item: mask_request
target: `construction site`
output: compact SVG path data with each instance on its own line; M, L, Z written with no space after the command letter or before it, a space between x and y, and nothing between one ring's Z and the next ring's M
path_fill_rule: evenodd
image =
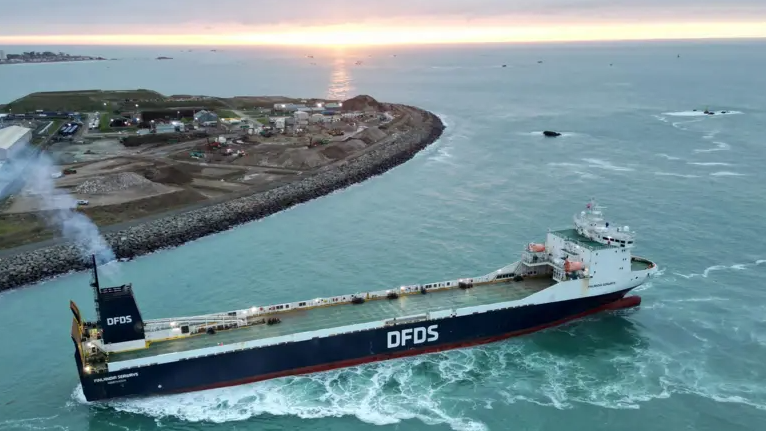
M70 205L73 198L77 203L77 208L101 226L116 225L187 208L193 205L203 205L267 190L310 176L322 170L329 169L385 144L410 127L413 115L406 106L380 104L368 96L359 96L343 102L344 109L331 116L325 115L322 121L301 121L306 117L295 113L293 121L285 122L284 115L267 117L269 122L244 115L239 120L240 127L219 127L191 128L185 132L139 136L91 133L84 134L81 140L54 143L46 150L61 171L53 174L56 190L62 193L61 205ZM46 239L52 236L35 213L52 209L50 199L43 206L33 190L27 188L5 200L0 207L0 222L6 228L0 231L0 242L7 248Z

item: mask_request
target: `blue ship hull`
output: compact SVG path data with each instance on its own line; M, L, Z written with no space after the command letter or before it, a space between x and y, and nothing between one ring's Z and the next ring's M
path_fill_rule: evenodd
M195 391L241 384L291 375L312 373L367 363L488 343L550 327L600 311L613 308L631 289L603 295L545 304L524 306L469 315L430 320L303 341L263 347L140 367L111 373L85 374L79 353L75 353L84 394L89 401Z

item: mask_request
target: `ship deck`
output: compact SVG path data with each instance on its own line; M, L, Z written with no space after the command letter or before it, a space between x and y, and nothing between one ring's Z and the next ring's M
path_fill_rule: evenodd
M394 300L383 299L368 301L362 304L343 304L277 313L282 322L274 325L259 324L225 331L220 331L213 335L202 334L179 339L155 342L145 349L110 354L110 362L122 361L202 348L286 335L308 331L383 320L441 310L491 304L522 299L553 285L555 281L548 277L542 278L528 278L519 282L508 282L474 286L471 290L455 288L429 292L425 294L404 295Z
M634 257L634 258L631 259L631 271L641 271L649 269L652 265L652 263L646 260L642 259L638 259Z

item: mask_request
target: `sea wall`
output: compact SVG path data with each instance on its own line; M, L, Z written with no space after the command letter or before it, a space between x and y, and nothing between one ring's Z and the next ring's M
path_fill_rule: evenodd
M395 136L392 141L381 145L376 149L300 181L261 193L235 199L136 225L117 232L107 233L105 237L118 258L131 258L165 248L178 246L201 237L226 230L241 224L262 218L299 204L322 196L380 174L410 159L418 152L437 140L445 129L442 121L434 114L411 107L401 107L423 117L406 131ZM60 244L19 254L0 260L0 291L32 283L74 270L86 269L86 261L74 244Z

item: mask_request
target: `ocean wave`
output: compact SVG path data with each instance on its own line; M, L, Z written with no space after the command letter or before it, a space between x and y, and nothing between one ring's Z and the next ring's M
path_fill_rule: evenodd
M719 142L714 142L712 143L716 146L714 148L702 149L695 149L694 152L697 153L704 153L722 151L729 150L730 148L729 144L728 144L724 142L717 141Z
M717 271L739 271L743 270L766 263L766 260L754 260L756 261L742 263L738 263L730 265L715 265L705 268L702 273L681 274L683 273L674 272L674 274L683 278L688 279L698 277L707 278L710 273Z
M582 160L589 164L589 167L607 170L614 171L634 171L634 169L629 167L619 166L612 164L611 162L600 159L592 158L584 158Z
M669 176L683 178L698 178L699 176L700 175L688 174L684 174L669 172L661 172L657 171L659 172L654 172L654 175L661 176Z
M0 431L36 430L68 430L68 428L59 424L55 424L55 420L59 417L56 415L53 416L22 419L0 420Z
M654 154L658 157L664 158L668 160L681 160L681 158L680 157L672 156L669 155L664 153L657 153L659 154Z
M718 171L720 172L715 172L710 174L710 176L745 176L746 174L739 173L735 172L725 171Z
M730 163L720 162L688 162L687 164L691 165L704 166L731 166L731 164Z

